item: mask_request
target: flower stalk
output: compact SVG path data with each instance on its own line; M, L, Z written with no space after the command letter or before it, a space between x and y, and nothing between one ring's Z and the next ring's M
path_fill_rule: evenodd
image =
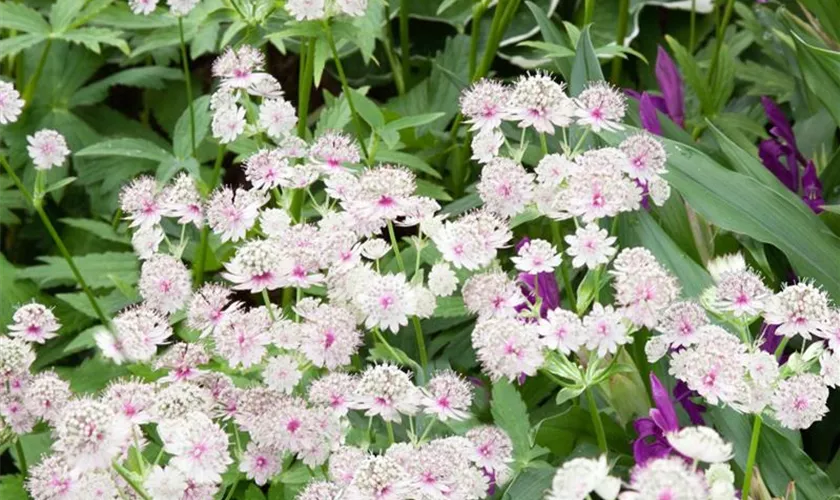
M197 151L195 127L195 119L192 88L190 72L183 27L183 19L179 15L178 20L181 56L185 82L190 120L190 129L191 149L193 157L197 159Z
M744 483L742 489L742 500L749 500L750 494L751 483L754 472L760 435L762 424L762 418L760 414L756 414L754 418L754 422L752 430L750 445L745 471Z

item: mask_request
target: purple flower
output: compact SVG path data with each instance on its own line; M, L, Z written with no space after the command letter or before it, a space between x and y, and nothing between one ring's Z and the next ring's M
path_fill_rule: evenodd
M649 411L649 416L636 419L633 424L638 436L633 445L633 452L636 463L640 465L652 459L667 456L673 451L664 434L679 430L679 423L676 412L668 392L656 376L651 372L650 377L652 394L655 406Z
M771 126L770 131L772 138L764 140L759 144L759 156L762 162L790 191L801 195L804 202L816 213L821 213L824 202L822 195L822 185L817 175L815 166L811 160L807 160L798 148L793 130L784 113L772 99L762 96L761 101ZM800 166L804 168L804 172L800 177Z
M645 92L639 93L628 89L627 94L639 100L640 116L643 128L656 135L662 135L661 125L657 115L657 111L664 113L673 121L683 129L685 125L685 117L683 83L676 65L664 48L659 45L655 67L656 78L662 95L658 96Z
M560 307L560 291L554 274L549 272L543 272L536 275L527 273L520 273L517 278L521 284L520 289L530 305L536 304L537 296L541 297L540 316L545 318L548 311ZM522 245L530 241L529 237L524 237L516 245L517 252ZM530 308L528 304L524 303L519 305L515 308L517 312Z
M686 412L693 425L706 425L702 415L706 410L705 406L696 403L690 398L699 395L696 391L691 390L686 383L682 381L678 381L673 390L673 394L676 399L681 405Z

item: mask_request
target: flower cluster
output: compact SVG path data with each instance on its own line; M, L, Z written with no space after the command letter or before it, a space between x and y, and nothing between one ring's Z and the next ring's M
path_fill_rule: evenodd
M341 15L352 17L357 17L364 16L366 12L368 4L368 0L290 0L286 2L285 7L289 14L298 21L311 21L322 20Z

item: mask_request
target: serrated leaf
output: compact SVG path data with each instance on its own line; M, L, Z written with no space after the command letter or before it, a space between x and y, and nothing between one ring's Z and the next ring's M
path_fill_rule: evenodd
M70 24L85 4L87 0L56 0L50 11L49 19L54 33L62 33Z
M516 388L509 382L505 380L500 380L493 383L492 391L491 410L495 423L507 433L513 444L513 456L519 468L527 462L527 457L532 445L530 439L530 422L527 408Z
M104 240L130 245L130 236L118 234L114 229L111 224L99 220L76 218L64 218L59 221L66 225L78 228L88 232Z
M105 28L89 27L81 27L56 36L56 37L73 43L81 44L97 54L101 52L100 44L114 46L127 55L131 52L129 47L125 40L120 38L121 32Z
M4 58L8 56L13 56L24 50L45 40L47 36L37 33L30 33L0 40L0 58Z
M68 106L73 107L94 104L100 102L106 98L110 87L118 85L149 89L164 89L167 80L183 80L183 74L181 70L159 66L143 66L145 67L132 68L121 71L80 89L72 97Z
M169 161L175 158L171 154L150 141L137 138L119 138L117 139L109 139L89 146L75 153L74 156L83 157L118 156L132 158L141 158L161 162Z
M432 198L439 201L447 202L452 201L452 197L449 195L444 187L422 179L416 179L416 189L415 194Z
M5 28L22 32L46 35L50 33L51 27L37 11L21 3L9 1L0 3L0 28Z
M437 306L433 317L438 318L447 318L469 316L469 313L466 309L463 299L459 296L452 296L448 297L438 297L437 302Z
M89 285L94 288L107 287L112 289L113 283L107 275L112 273L128 283L137 283L139 266L135 255L130 252L107 252L105 253L94 253L74 257L74 262ZM75 284L76 280L67 263L62 257L52 256L41 256L37 258L43 263L18 270L18 277L31 279L37 282L44 288L50 288L62 285Z

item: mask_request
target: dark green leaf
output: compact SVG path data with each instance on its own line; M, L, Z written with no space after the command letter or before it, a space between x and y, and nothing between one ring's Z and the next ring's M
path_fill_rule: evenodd
M491 410L495 423L506 432L512 441L514 450L513 455L520 468L527 462L528 454L532 446L530 438L530 423L527 408L516 388L509 382L505 380L500 380L493 383L492 393Z

